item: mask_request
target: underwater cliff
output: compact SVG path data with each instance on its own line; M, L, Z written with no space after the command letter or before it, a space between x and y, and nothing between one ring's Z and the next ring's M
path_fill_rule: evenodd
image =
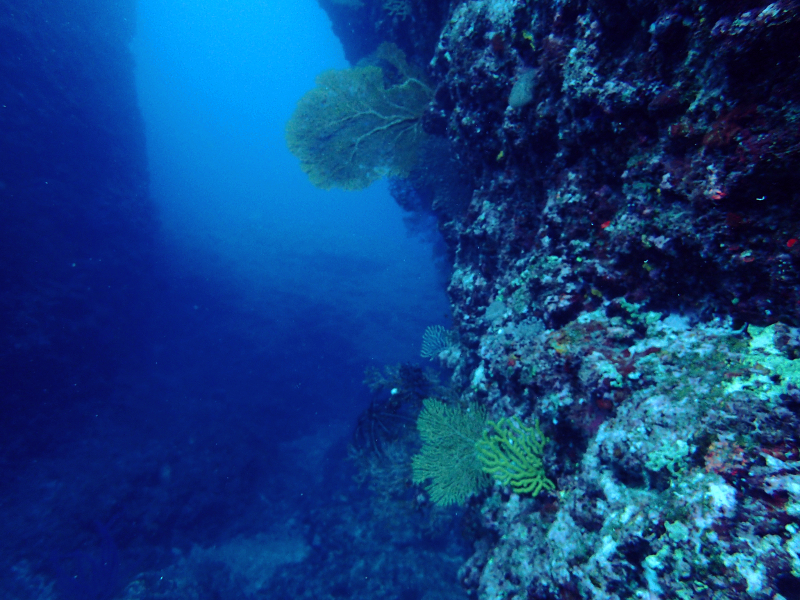
M800 599L800 37L800 2L745 0L319 0L352 67L323 73L287 123L287 143L313 184L357 190L385 177L412 233L427 235L432 224L445 241L450 315L432 315L417 358L389 366L360 359L352 331L315 328L324 303L291 296L306 318L283 321L237 305L236 290L164 268L157 214L148 194L147 158L129 47L136 19L133 2L0 2L0 205L3 463L0 595L15 599L402 599L447 600ZM374 307L363 311L378 333L390 316ZM356 298L361 290L319 288L319 297ZM344 281L347 268L324 263L329 282ZM362 397L351 369L366 370Z
M689 2L468 0L461 2L324 0L337 32L348 18L368 20L375 39L395 42L426 71L433 98L421 121L430 138L418 147L423 163L409 172L399 200L436 212L454 264L448 288L454 323L432 355L453 372L450 384L456 406L483 406L490 419L542 424L544 469L556 487L533 495L498 481L485 492L477 483L467 505L473 554L459 573L464 586L476 598L800 598L800 456L798 447L800 398L800 326L798 172L800 153L800 6L795 2ZM436 500L453 475L424 473ZM375 48L366 48L340 32L349 56L361 59ZM428 33L433 19L441 30L434 44Z
M110 11L104 2L55 2L42 6L8 0L2 3L0 22L2 45L0 70L2 141L0 145L1 242L3 335L0 366L6 393L27 398L27 405L37 405L53 386L63 385L62 374L70 372L76 386L99 386L98 373L107 372L132 337L139 312L137 288L142 285L153 259L154 212L147 199L147 170L144 134L134 86L133 65L127 46L133 34L135 19L134 2L116 2ZM58 319L59 313L73 318L67 331ZM12 413L25 409L5 396Z

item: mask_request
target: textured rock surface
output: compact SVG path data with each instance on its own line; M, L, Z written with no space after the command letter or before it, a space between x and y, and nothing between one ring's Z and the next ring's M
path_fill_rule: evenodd
M800 587L798 478L798 331L800 323L798 177L800 162L800 62L795 45L800 31L800 6L795 2L642 2L470 0L451 3L434 54L428 58L436 96L426 116L427 129L449 147L470 199L461 205L449 201L445 184L421 170L410 181L437 212L454 260L449 289L459 343L441 354L464 401L484 404L494 418L514 415L530 422L537 418L552 441L544 459L558 490L532 499L499 487L473 499L475 553L461 571L464 584L480 598L796 598ZM407 188L398 200L412 207Z
M70 391L78 385L82 394L101 382L98 374L112 372L114 356L122 359L133 335L133 325L141 315L136 288L152 260L154 221L148 200L144 133L134 88L133 63L128 47L134 27L134 2L73 1L39 2L4 0L0 1L0 247L0 311L10 317L1 321L0 374L4 382L4 398L15 414L29 410L36 413L67 378Z

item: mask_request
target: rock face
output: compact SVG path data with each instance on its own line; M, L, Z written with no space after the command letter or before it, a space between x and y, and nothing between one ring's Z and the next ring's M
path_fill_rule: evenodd
M132 324L142 315L139 291L152 258L153 218L147 199L147 178L144 134L135 94L132 58L128 49L134 26L134 1L109 2L98 0L39 2L0 0L0 278L0 311L9 317L1 320L0 375L4 381L3 399L15 413L38 412L59 385L86 394L114 369L111 356L123 357L134 336Z
M450 159L430 160L408 181L437 213L454 262L449 291L459 343L443 354L463 403L478 402L489 408L491 419L513 415L531 423L537 418L551 443L544 460L558 490L531 499L500 487L473 498L475 553L462 570L463 583L480 598L796 598L800 583L800 455L798 450L800 283L800 180L800 5L796 2L694 2L470 0L443 4L408 0L409 14L391 31L409 31L422 11L444 10L439 38L431 55L427 40L405 42L410 58L426 63L436 92L424 122L436 148L446 148ZM453 202L448 183L457 180L468 190L464 202ZM359 10L379 10L386 3L363 1ZM401 201L409 206L407 184Z

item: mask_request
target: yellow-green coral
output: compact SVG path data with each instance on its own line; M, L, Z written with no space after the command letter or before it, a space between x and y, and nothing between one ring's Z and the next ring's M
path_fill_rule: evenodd
M544 489L549 490L555 489L555 484L546 477L542 457L543 449L548 440L541 432L537 419L532 427L523 426L519 421L504 418L497 422L489 422L489 429L477 443L476 448L478 456L483 466L483 470L504 485L509 485L515 493L529 493L535 496Z
M325 189L339 187L349 190L362 189L384 176L406 177L417 160L417 150L425 135L420 121L432 96L432 89L424 82L420 73L407 62L401 50L393 44L382 44L373 56L373 61L389 65L388 71L373 64L336 71L326 71L317 77L317 86L302 97L286 128L286 137L290 151L300 159L301 167L315 186Z
M440 505L461 504L472 494L485 487L489 483L476 454L476 444L485 428L486 414L484 409L474 405L463 411L433 399L426 399L417 421L417 426L423 441L422 450L412 458L413 482L418 483L430 480L426 488L433 502Z
M743 391L756 394L764 401L776 404L781 396L788 393L790 389L800 385L800 360L794 360L787 358L775 344L775 324L763 328L750 325L748 329L751 339L749 344L750 350L741 362L748 368L741 376L734 377L725 386L725 395Z

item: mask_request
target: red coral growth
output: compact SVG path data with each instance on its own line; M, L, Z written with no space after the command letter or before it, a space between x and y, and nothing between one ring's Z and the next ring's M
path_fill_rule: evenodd
M726 114L722 116L712 123L708 132L703 138L702 144L709 148L724 148L734 142L737 142L739 137L746 138L750 136L749 130L744 127L756 114L756 107L752 105L736 107Z
M746 457L744 449L740 446L727 440L716 440L709 448L706 454L705 461L705 468L706 472L719 474L729 481L746 474L749 462Z

